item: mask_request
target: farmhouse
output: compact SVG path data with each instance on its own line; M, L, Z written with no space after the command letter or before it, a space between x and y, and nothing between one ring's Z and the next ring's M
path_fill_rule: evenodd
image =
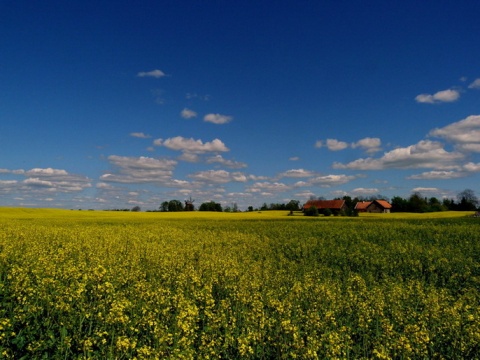
M343 210L343 211L347 209L347 207L344 200L309 200L308 202L303 205L303 209L306 210L313 206L317 208L320 213L328 209L333 213L336 214Z
M374 200L372 201L365 201L357 202L355 206L355 210L359 212L380 213L390 213L392 206L391 204L384 200Z

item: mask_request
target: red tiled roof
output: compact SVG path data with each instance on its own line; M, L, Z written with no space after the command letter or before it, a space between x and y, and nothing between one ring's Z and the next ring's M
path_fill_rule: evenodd
M357 210L366 210L366 208L373 202L369 201L361 201L356 203L355 208Z
M310 200L305 204L303 205L304 209L307 209L314 205L317 209L336 209L341 210L344 205L345 201L343 200Z
M386 201L384 200L375 200L376 204L377 203L385 209L391 209L392 207L392 205Z

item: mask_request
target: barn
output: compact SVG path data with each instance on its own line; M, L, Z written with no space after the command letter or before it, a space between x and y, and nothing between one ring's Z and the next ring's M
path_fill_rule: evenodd
M328 209L334 214L338 214L342 211L346 211L347 207L345 203L345 200L309 200L303 205L303 209L306 210L313 206L315 206L320 213Z

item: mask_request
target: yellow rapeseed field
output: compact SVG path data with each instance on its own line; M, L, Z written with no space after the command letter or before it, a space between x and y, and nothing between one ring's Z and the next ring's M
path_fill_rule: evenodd
M442 217L386 214L353 218L287 216L287 212L221 213L134 213L2 208L0 215L0 357L7 359L374 359L477 359L480 351L480 220L460 213L441 213Z

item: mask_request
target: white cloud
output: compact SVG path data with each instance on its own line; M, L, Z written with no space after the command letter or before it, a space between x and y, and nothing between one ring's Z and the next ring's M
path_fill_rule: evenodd
M99 189L111 190L115 189L115 187L109 184L103 182L99 182L96 184L96 188Z
M414 193L421 193L425 192L436 193L441 191L440 189L432 187L415 187L417 188L413 188L412 191Z
M476 163L470 162L468 163L463 165L463 169L466 171L471 172L480 172L480 163Z
M167 183L171 180L175 166L177 162L173 160L163 159L157 159L146 157L128 157L112 155L108 157L109 162L117 168L117 171L113 173L107 173L101 176L100 179L107 182L132 183Z
M196 163L200 161L200 157L198 154L189 152L185 152L180 156L178 158L179 160L192 163Z
M273 182L258 182L256 183L255 183L246 190L249 192L260 193L265 192L263 193L268 192L269 194L283 192L290 190L291 188L290 186L283 183L277 182L271 183Z
M16 180L0 180L0 187L5 187L17 184L19 182Z
M423 140L416 144L402 148L395 149L384 154L383 157L377 159L373 158L362 158L346 164L342 164L337 162L333 164L333 168L340 169L374 170L378 170L390 168L404 169L417 168L451 169L455 168L458 161L463 159L464 155L458 152L448 152L444 150L442 143L427 140Z
M292 156L294 157L290 157L289 160L292 161L299 161L300 159L300 157L296 156Z
M351 192L356 195L374 195L379 193L379 190L376 188L356 188L351 191Z
M346 149L349 146L348 143L334 139L327 139L326 142L326 147L331 151L338 151Z
M234 169L244 168L248 166L247 165L246 163L229 160L224 158L220 155L216 155L207 159L206 162L207 164L218 163L227 167Z
M416 96L415 99L418 103L428 103L430 104L442 102L453 102L459 99L460 95L460 92L456 90L450 89L439 91L433 95L429 94L421 94Z
M372 153L376 152L380 150L381 140L378 138L373 138L367 137L355 142L350 144L346 142L335 139L327 139L325 142L321 140L316 141L315 146L316 148L327 147L331 151L340 151L349 148L349 147L354 148L361 148L368 153Z
M189 119L197 117L197 113L191 109L185 108L181 111L181 117L185 119Z
M211 113L204 116L204 121L206 122L210 122L216 124L225 124L233 120L233 117L231 116L226 115L216 114Z
M27 178L21 183L22 187L19 191L28 191L29 188L37 191L58 192L66 193L83 191L83 190L92 186L89 178L79 175L69 173L65 170L61 169L45 168L34 168L24 172L24 176Z
M201 139L196 140L192 138L187 139L180 136L172 138L165 139L167 140L158 139L154 141L154 145L159 146L163 146L173 150L196 153L215 152L225 152L230 151L221 140L215 139L210 142L203 143Z
M162 71L157 69L154 70L146 72L140 72L136 75L139 77L146 77L161 78L167 75Z
M61 176L68 175L67 171L59 169L45 168L35 168L26 172L25 175L30 177L33 176L47 176L49 177L54 176Z
M280 174L279 175L280 178L284 177L295 178L310 177L315 175L315 173L314 172L302 169L290 169L292 170L288 170Z
M212 183L217 183L222 184L234 181L237 182L247 182L247 177L243 173L237 172L231 173L227 171L223 170L208 170L206 171L202 171L189 175L189 177L197 181Z
M460 121L451 124L442 128L437 128L431 131L428 135L442 138L456 145L459 150L475 152L480 152L480 115L472 115Z
M480 78L478 78L472 82L468 87L468 88L473 89L480 89Z
M407 177L407 179L412 180L446 180L465 177L467 174L463 172L451 171L430 171L428 172L424 172L420 174L410 175L412 176Z
M320 140L316 141L315 145L313 145L317 148L326 147L331 151L338 151L343 150L349 147L349 144L346 142L340 141L336 139L328 139L324 142Z
M130 136L138 138L147 139L147 138L151 138L151 136L143 133L144 132L134 132L130 133Z
M322 186L323 187L327 187L339 185L347 183L355 179L356 178L355 176L351 176L345 175L341 174L343 175L331 175L319 176L309 180L309 184L314 185Z
M352 144L352 148L356 148L359 147L363 149L368 153L372 153L380 151L381 141L379 138L374 138L366 137Z

